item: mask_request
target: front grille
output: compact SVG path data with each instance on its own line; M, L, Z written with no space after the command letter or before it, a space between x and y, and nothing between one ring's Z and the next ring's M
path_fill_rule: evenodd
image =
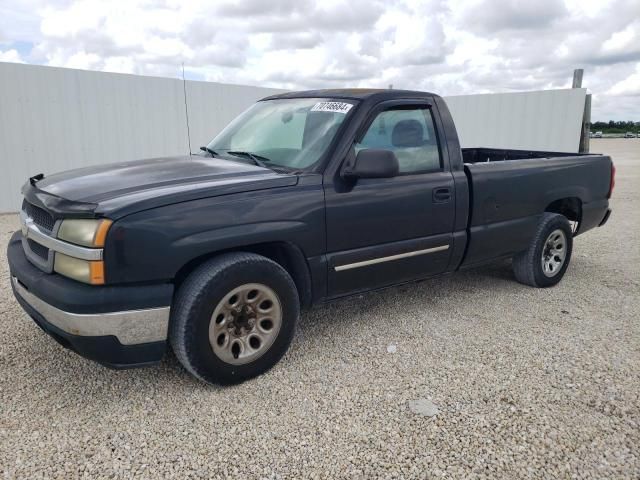
M22 208L38 227L42 228L50 232L53 231L54 226L55 222L54 218L45 210L41 208L31 204L25 200L23 203Z
M43 245L40 244L30 239L28 239L29 248L30 248L32 252L47 262L48 258L49 249Z

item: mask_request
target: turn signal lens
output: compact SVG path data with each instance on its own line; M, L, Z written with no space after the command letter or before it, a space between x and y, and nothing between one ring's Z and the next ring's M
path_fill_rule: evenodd
M99 247L104 247L108 231L113 222L108 219L101 219L95 234L94 241L94 245L92 246Z
M102 285L105 283L104 272L104 261L90 261L90 283L93 285Z

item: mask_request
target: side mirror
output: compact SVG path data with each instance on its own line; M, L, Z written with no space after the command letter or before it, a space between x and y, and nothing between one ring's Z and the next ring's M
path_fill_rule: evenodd
M399 164L394 152L389 150L375 149L366 149L358 152L353 165L346 168L343 173L345 177L364 178L389 178L397 176L399 172Z

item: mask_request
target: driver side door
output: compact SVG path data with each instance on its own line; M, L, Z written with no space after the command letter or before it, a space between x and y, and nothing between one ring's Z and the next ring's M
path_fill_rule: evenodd
M417 102L412 104L387 102L373 112L365 123L365 127L353 146L354 154L363 149L390 149L398 158L399 174L391 178L360 178L346 183L342 178L325 179L325 191L328 263L328 291L330 298L427 277L445 271L448 265L452 246L455 195L453 178L450 171L445 169L432 111L428 103Z

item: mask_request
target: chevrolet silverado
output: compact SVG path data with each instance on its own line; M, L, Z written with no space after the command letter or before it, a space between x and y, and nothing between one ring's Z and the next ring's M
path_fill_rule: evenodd
M170 346L185 369L206 383L235 384L264 372L281 359L290 344L301 309L337 298L456 271L511 257L516 281L535 287L551 287L561 280L570 263L573 237L607 222L615 171L611 158L603 155L460 147L455 126L444 99L432 93L394 90L339 89L287 93L263 99L244 112L195 155L151 159L79 169L49 176L35 175L24 185L20 232L13 234L8 249L12 288L19 303L45 332L73 351L110 367L121 368L158 363Z

